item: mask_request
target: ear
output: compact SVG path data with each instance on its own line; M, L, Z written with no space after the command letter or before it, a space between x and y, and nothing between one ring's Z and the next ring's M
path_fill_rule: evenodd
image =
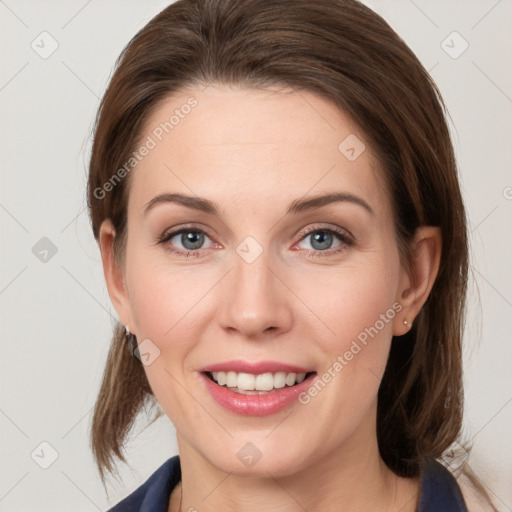
M99 245L101 253L104 275L109 295L112 303L123 325L132 325L132 320L130 304L125 280L124 269L121 268L115 258L114 250L115 230L110 219L107 219L101 224L99 234Z
M400 314L395 317L395 322L393 326L393 334L399 336L408 332L414 320L427 300L439 271L442 247L441 228L429 226L421 226L417 230L411 244L411 259L409 268L403 267L398 291L397 300L402 306Z

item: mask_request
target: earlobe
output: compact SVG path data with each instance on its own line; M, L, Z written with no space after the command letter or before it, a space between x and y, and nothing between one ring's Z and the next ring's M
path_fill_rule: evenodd
M403 308L400 315L395 324L393 334L399 336L409 331L415 318L427 300L439 272L442 248L441 228L430 226L421 226L417 230L411 244L411 257L409 269L403 268L398 300Z
M114 228L110 219L107 219L101 224L98 241L100 249L105 280L110 298L120 320L124 325L131 324L132 322L124 272L116 260L114 249L114 244L116 233Z

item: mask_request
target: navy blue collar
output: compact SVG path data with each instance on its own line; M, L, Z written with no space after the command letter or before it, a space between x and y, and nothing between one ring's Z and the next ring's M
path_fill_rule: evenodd
M417 512L432 512L436 511L449 512L468 512L457 482L451 472L440 463L432 458L427 458L422 465L420 495L419 504Z
M181 478L181 470L179 456L175 455L165 462L139 487L127 497L112 508L107 512L167 512L171 493ZM442 465L434 459L429 458L422 464L420 496L417 512L467 512L458 484L452 474Z

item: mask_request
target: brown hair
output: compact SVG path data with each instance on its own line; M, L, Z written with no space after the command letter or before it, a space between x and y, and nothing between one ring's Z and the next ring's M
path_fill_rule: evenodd
M379 391L377 429L380 452L385 463L399 476L415 476L423 456L439 458L447 447L459 437L462 419L462 340L468 267L467 229L454 154L445 117L446 110L437 87L415 55L382 18L356 0L180 0L163 10L133 37L120 56L97 115L88 186L88 201L95 239L103 220L111 218L116 232L116 255L122 260L126 227L129 176L117 183L108 193L98 193L134 150L142 125L163 99L186 86L216 83L242 87L264 88L276 84L314 92L334 103L359 126L381 163L393 203L397 238L403 261L408 262L407 243L421 224L441 227L443 242L440 270L429 298L406 336L393 340L390 355ZM126 347L124 327L116 327L92 421L91 445L103 482L105 469L112 473L114 455L126 463L121 449L140 408L155 401L141 364Z

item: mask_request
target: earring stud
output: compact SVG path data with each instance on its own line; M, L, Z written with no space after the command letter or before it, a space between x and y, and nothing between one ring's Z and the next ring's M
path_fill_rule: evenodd
M129 325L126 325L125 328L126 335L125 335L127 343L131 346L131 351L134 355L135 350L138 348L137 338L134 334L130 332Z

